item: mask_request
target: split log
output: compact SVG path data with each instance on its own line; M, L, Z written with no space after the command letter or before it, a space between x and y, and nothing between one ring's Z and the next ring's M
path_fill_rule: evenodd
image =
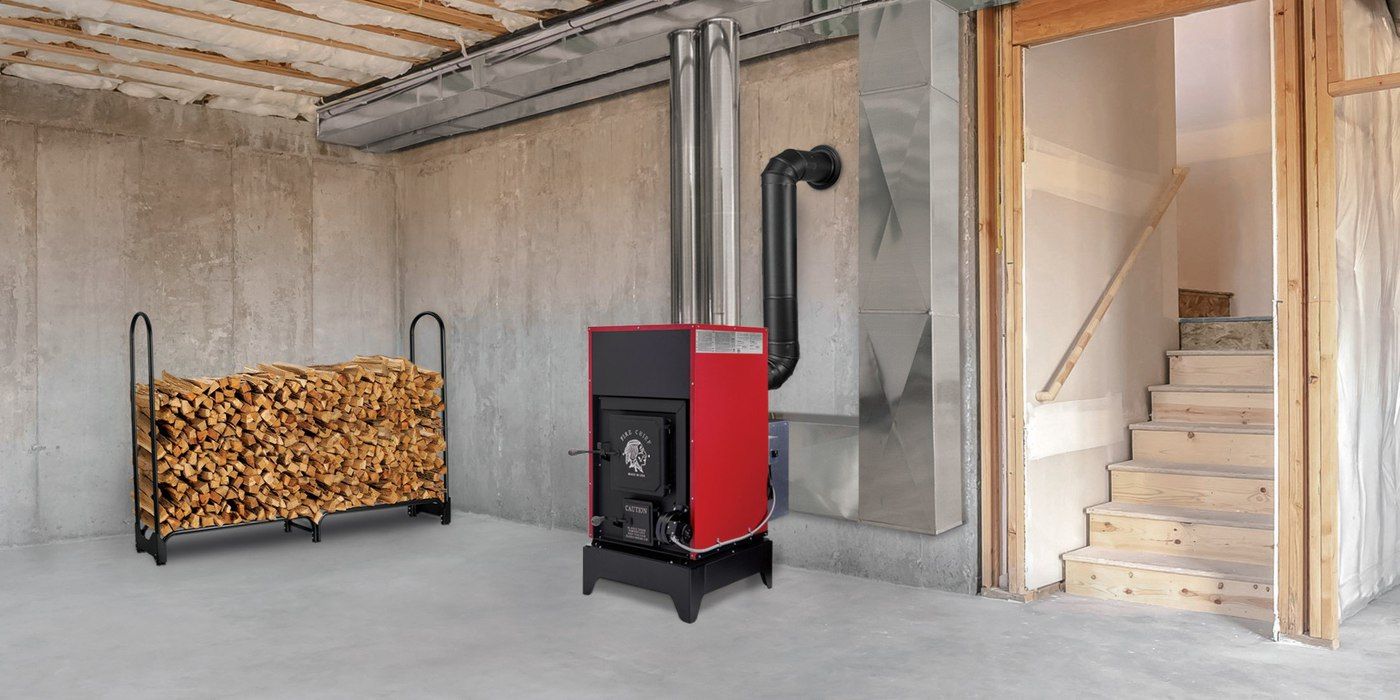
M403 359L373 356L334 365L300 366L283 363L261 364L242 373L218 378L178 378L166 374L155 382L155 416L149 414L150 387L137 385L138 502L144 524L151 527L155 510L152 504L150 425L155 420L161 532L260 521L306 517L318 522L326 514L360 507L444 497L443 404L437 392L444 382L438 373L422 369Z

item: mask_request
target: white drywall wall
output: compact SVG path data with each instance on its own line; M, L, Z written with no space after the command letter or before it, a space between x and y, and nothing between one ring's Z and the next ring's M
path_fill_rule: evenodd
M1192 170L1178 198L1180 287L1234 293L1232 314L1246 316L1273 316L1273 200L1270 1L1253 0L1176 19L1176 80L1178 161Z
M1045 45L1026 52L1026 124L1024 297L1026 389L1026 586L1035 588L1063 580L1062 553L1087 545L1086 507L1110 500L1108 464L1129 458L1129 424L1148 417L1147 386L1165 381L1165 350L1176 347L1176 224L1171 213L1143 253L1056 402L1040 405L1033 395L1043 388L1145 224L1152 201L1170 179L1175 157L1173 26L1167 21Z
M1338 471L1340 603L1344 617L1353 614L1383 592L1400 583L1400 89L1339 98L1336 102L1337 207L1338 427L1339 449ZM1347 73L1355 78L1400 70L1400 43L1384 3L1379 0L1343 0Z

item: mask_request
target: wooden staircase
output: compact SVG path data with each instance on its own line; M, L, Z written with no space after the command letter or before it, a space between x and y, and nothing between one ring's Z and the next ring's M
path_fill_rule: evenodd
M1064 555L1066 591L1071 594L1130 601L1264 620L1273 617L1273 514L1274 504L1272 350L1181 350L1168 352L1171 384L1151 387L1152 420L1131 426L1133 459L1110 466L1111 502L1088 508L1089 546Z

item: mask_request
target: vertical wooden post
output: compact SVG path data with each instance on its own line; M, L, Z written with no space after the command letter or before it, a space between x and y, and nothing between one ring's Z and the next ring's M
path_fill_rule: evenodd
M1023 177L1024 157L1023 71L1024 49L1012 42L1014 9L1001 10L1002 21L998 29L1000 92L1000 130L999 168L1003 182L1000 205L1003 239L1002 273L1005 280L1005 398L1004 408L1007 420L1005 469L1006 473L1007 587L1013 594L1025 594L1025 535L1026 529L1024 451L1025 404L1023 306Z
M1329 91L1329 61L1335 56L1327 44L1330 3L1326 0L1304 0L1304 89L1306 140L1310 157L1306 187L1308 195L1306 314L1308 371L1307 411L1308 541L1308 636L1337 641L1339 618L1337 551L1337 407L1336 356L1337 340L1335 160L1334 144L1335 106Z
M1021 243L1021 170L1023 159L1022 97L1022 49L1011 42L1012 9L1003 7L978 12L979 138L979 276L981 364L982 587L1000 588L1017 597L1025 595L1023 429L1024 384L1021 351L1021 278L1019 266Z
M980 499L981 589L1004 587L1003 506L1002 394L1001 277L999 269L1001 253L1000 221L999 128L999 18L997 10L981 10L977 16L977 73L978 214L979 378Z
M1307 548L1306 394L1307 388L1305 305L1306 264L1305 245L1306 221L1304 123L1302 72L1303 54L1301 6L1299 0L1274 0L1275 151L1277 197L1275 202L1276 326L1275 375L1276 427L1275 431L1277 560L1276 579L1278 624L1282 633L1300 637L1306 632Z

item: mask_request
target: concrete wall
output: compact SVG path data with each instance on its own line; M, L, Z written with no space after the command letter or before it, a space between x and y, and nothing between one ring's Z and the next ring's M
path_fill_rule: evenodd
M1268 0L1251 1L1176 19L1176 79L1178 162L1193 169L1177 199L1180 243L1179 280L1181 287L1234 293L1233 315L1273 316L1273 276L1271 15Z
M1086 507L1109 501L1109 474L1105 466L1130 457L1129 424L1149 417L1147 386L1165 382L1165 350L1176 348L1176 240L1174 216L1170 213L1138 259L1089 346L1054 402L1041 404L1033 396L1045 387L1115 272L1140 235L1146 214L1169 178L1175 161L1173 23L1167 21L1064 41L1028 50L1025 63L1026 152L1023 263L1026 387L1026 585L1033 589L1064 579L1061 554L1087 545Z
M0 242L23 253L6 258L0 279L0 436L4 471L0 486L0 545L125 532L129 526L125 354L126 323L134 309L151 310L157 324L157 367L178 374L220 374L255 360L335 360L357 353L402 351L399 328L417 311L435 309L450 323L452 482L457 507L551 527L583 529L586 509L586 463L564 453L586 441L585 330L589 325L668 321L669 280L667 91L660 86L389 157L346 152L315 144L305 124L7 80L0 83ZM857 44L852 38L745 64L743 76L742 288L742 322L762 325L758 171L781 148L833 144L849 163L840 184L824 193L805 190L800 198L803 361L797 376L771 397L774 411L854 416L858 410L857 244L858 230ZM790 564L966 592L975 590L978 533L975 520L937 538L795 513L773 525L781 559ZM968 476L964 512L976 513L975 476ZM434 340L424 334L424 363L435 367Z
M0 78L0 404L0 546L123 533L131 528L126 326L133 312L146 309L155 321L157 370L187 375L224 374L256 361L336 361L361 353L396 353L399 347L394 180L390 161L316 144L309 124Z
M450 358L454 501L467 509L553 527L583 529L586 516L586 461L564 453L587 444L585 328L591 325L669 321L668 150L667 91L656 87L488 132L469 135L403 154L399 200L404 318L422 309L437 309L452 323ZM838 186L819 194L804 188L799 199L802 243L798 260L803 358L798 374L772 397L772 410L854 416L858 410L857 347L857 45L846 40L744 64L742 76L742 271L742 322L762 325L758 171L781 148L833 144L849 163ZM772 526L780 558L786 563L951 590L973 591L977 559L975 521L935 538L818 517L792 514ZM968 512L975 512L975 482L968 480Z

